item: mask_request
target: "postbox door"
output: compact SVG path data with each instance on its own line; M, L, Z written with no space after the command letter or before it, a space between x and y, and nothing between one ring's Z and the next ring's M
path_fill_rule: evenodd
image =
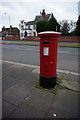
M52 77L53 71L53 65L54 67L53 63L54 65L53 56L51 50L51 42L42 42L42 65L43 63L41 71L42 75L48 77Z

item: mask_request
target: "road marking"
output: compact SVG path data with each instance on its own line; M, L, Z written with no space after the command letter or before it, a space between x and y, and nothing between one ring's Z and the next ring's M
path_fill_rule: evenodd
M19 63L10 61L0 60L1 61L5 63L8 63L18 65L30 67L37 69L35 68L39 69L40 67L41 66L27 64ZM70 74L80 76L80 73L78 73L66 70L61 70L57 69L57 72L68 74Z

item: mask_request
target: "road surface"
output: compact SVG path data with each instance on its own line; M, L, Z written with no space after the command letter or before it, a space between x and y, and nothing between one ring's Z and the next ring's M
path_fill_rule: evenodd
M33 65L38 65L38 66L40 65L39 50L39 46L34 46L18 45L2 45L2 59L6 61L9 61L21 63ZM79 53L80 49L79 51L80 48L72 48L62 47L58 47L57 63L57 69L66 70L76 72L78 72L78 66L79 62L78 59L80 52Z

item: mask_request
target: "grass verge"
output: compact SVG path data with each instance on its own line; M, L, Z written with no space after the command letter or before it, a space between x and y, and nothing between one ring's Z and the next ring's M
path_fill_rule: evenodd
M59 47L69 47L80 48L80 44L58 44Z
M15 45L28 45L35 46L39 46L39 43L16 43L10 42L12 43L3 42L2 44Z
M10 42L6 43L8 42L3 42L2 44L15 45L26 45L35 46L39 46L41 44L37 43L21 43L23 42L19 43L14 42L16 43L12 42ZM58 43L58 47L69 47L80 48L80 44L62 44Z

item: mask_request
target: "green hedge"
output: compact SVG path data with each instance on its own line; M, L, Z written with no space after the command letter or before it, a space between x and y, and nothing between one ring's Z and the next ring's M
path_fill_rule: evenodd
M52 18L48 21L44 19L37 21L36 25L36 29L37 33L45 31L56 31L57 29L57 32L60 32L60 26L55 18ZM57 27L57 28L56 29L56 27Z

